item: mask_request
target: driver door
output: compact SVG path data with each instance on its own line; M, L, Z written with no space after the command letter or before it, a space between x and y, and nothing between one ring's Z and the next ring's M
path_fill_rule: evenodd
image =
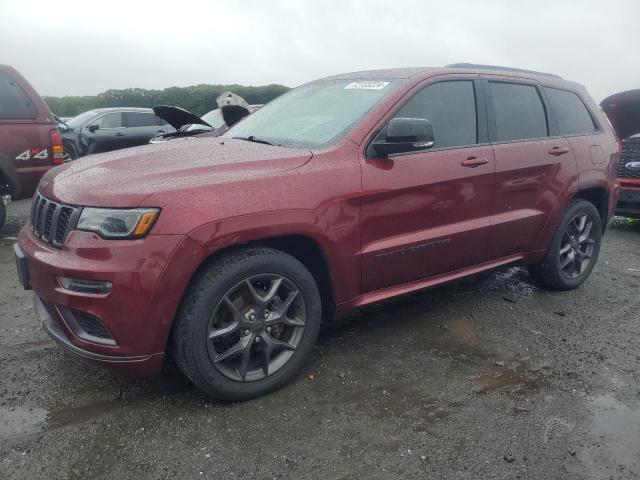
M490 228L491 199L494 180L494 157L492 147L488 142L484 104L480 81L476 75L452 77L423 85L388 118L425 118L433 124L435 145L429 150L392 155L388 158L375 158L369 148L362 162L364 198L362 205L363 292L367 292L402 284L472 266L487 260L488 237Z
M89 141L88 154L103 152L119 149L126 147L126 129L123 125L122 120L122 114L119 112L112 112L104 115L93 121L89 126L85 127L83 132Z

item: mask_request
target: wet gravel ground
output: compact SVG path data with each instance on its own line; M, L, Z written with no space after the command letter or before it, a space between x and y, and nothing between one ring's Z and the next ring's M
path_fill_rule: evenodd
M636 479L640 477L640 223L616 222L606 235L599 262L589 281L577 291L561 293L537 288L524 269L506 268L372 307L324 330L314 356L293 384L265 398L241 404L220 404L204 396L177 375L133 382L87 364L59 350L40 329L31 310L31 295L17 286L11 246L18 224L26 220L28 201L10 204L11 221L0 238L0 479L202 478L223 479L389 479L393 478L482 479Z

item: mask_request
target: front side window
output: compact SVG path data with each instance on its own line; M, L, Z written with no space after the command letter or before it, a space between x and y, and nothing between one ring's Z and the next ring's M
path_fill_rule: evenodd
M589 134L594 133L596 129L592 118L583 102L575 93L554 88L545 87L545 92L558 123L559 130L561 135L570 135Z
M125 123L127 127L145 127L156 126L157 124L156 118L154 114L150 113L138 112L124 112L125 119Z
M245 118L224 134L223 137L266 141L273 144L301 148L322 148L335 144L349 132L375 104L390 93L395 84L393 80L362 81L356 80L327 80L304 85L286 93Z
M90 124L93 125L97 125L101 129L105 129L118 128L122 127L121 113L110 113L103 116Z
M31 119L37 117L37 112L26 92L10 77L0 72L0 119Z
M540 138L548 136L548 128L545 110L541 98L535 86L511 83L489 82L496 127L496 141L508 141Z
M432 123L434 131L435 148L447 148L477 144L477 120L475 95L473 81L449 81L433 84L424 88L408 101L394 117L399 118L414 118L427 119Z

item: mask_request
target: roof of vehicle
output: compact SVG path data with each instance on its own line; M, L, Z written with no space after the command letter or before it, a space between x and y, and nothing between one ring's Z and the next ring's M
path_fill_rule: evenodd
M152 108L130 107L105 107L103 108L98 108L87 110L99 113L112 112L122 111L133 112L139 112L152 113Z
M347 80L349 79L370 80L406 79L414 77L427 77L435 74L456 73L472 73L476 74L481 73L492 75L500 74L507 76L523 78L530 78L548 82L566 82L563 78L558 75L530 70L508 67L489 65L466 63L455 63L440 67L416 67L385 69L352 72L326 77L321 80Z

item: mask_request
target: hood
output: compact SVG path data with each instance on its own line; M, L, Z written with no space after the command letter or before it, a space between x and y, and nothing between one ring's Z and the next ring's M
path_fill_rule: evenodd
M600 106L606 114L610 121L617 135L621 139L625 139L640 132L640 89L636 89L619 93L608 97L601 102Z
M88 156L49 171L44 177L44 195L65 203L82 206L135 207L151 194L170 191L183 191L200 187L213 187L218 184L242 181L252 177L267 177L275 173L296 168L306 163L312 156L311 151L272 146L240 140L209 137L191 139L191 141L167 142Z
M197 124L204 125L213 128L213 127L196 115L186 110L179 107L163 105L153 107L153 112L159 117L168 123L177 130L186 125Z
M217 104L221 112L221 114L226 125L230 127L248 115L253 111L252 107L241 97L228 91L220 95L216 100Z

